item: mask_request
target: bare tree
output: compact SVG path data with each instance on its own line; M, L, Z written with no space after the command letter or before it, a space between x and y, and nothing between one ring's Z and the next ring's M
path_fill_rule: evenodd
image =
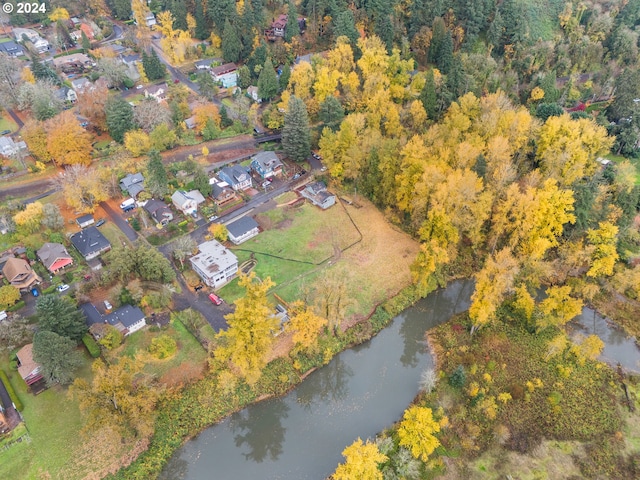
M56 230L61 230L64 226L64 219L60 211L60 208L56 204L48 203L43 205L42 225L49 229Z
M127 68L124 63L115 58L104 57L99 59L97 63L97 71L106 79L109 86L112 87L118 87L128 78L127 73Z
M57 89L51 82L38 80L34 83L23 83L20 87L18 94L18 108L21 110L30 109L34 117L41 121L51 118L60 112L63 106L63 101L56 97L55 92Z
M0 53L0 106L6 109L15 106L18 102L18 97L19 87L23 82L21 78L21 68L20 61L14 58L10 57L4 53Z
M188 235L179 238L173 243L172 248L172 253L175 259L179 261L182 267L184 267L184 261L187 257L191 256L196 248L196 242Z
M149 98L140 102L134 109L134 120L145 132L149 133L157 126L164 123L171 127L171 112L165 105L158 103L154 98Z

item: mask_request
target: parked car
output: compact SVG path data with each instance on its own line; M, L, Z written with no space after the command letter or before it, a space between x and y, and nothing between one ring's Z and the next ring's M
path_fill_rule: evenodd
M40 293L39 293L38 289L34 287L31 291L31 293L34 297L38 297Z
M222 304L223 300L215 294L214 293L210 293L209 295L209 299L216 305L218 306Z
M0 132L0 135L4 135L12 133L11 132L11 130L2 130L4 131Z
M197 292L203 289L204 287L205 286L201 284L194 286L194 291Z
M104 303L103 301L106 310L109 311L113 308L109 301L108 300L104 300Z
M7 311L0 311L0 321L3 320L5 320L8 316L6 312Z
M71 287L67 284L62 284L57 287L57 291L59 292L63 292L69 289Z
M96 222L96 227L99 227L105 224L106 223L106 219L101 219Z

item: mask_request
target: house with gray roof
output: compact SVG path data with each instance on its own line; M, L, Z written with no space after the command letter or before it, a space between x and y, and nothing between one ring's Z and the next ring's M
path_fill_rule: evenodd
M259 233L259 224L251 217L245 216L227 225L228 235L229 240L236 245L238 245L258 235Z
M107 324L112 326L119 330L125 336L129 335L143 328L146 324L145 315L140 308L129 305L125 305L106 315L101 315L93 304L87 303L79 306L85 317L86 324L91 328L94 324Z
M299 193L304 197L310 200L311 203L323 209L327 209L334 205L336 201L335 195L326 190L326 185L322 182L316 182L306 185L305 188Z
M71 242L81 255L88 261L93 259L105 252L109 251L112 248L110 243L95 226L91 226L75 234L70 237Z
M273 151L264 151L258 153L252 158L251 167L255 172L263 178L270 178L282 173L283 164L278 157Z
M6 42L0 43L0 52L4 53L10 57L18 57L24 54L24 50L22 46L13 41Z
M2 136L0 139L0 154L9 157L15 156L18 152L27 150L27 146L24 141L16 142L10 137L6 136Z
M205 284L213 288L219 288L231 281L237 275L238 269L238 259L231 251L215 240L211 240L203 243L198 246L199 253L189 259L193 270L199 275Z
M121 190L129 195L130 197L135 198L140 192L144 190L144 178L142 173L136 173L134 174L128 174L119 182Z
M220 179L225 182L235 190L244 190L250 188L252 185L251 178L246 168L239 165L236 165L232 167L224 167L219 173Z
M197 190L186 192L182 190L178 190L172 194L172 202L175 207L186 215L190 215L196 213L199 205L205 201L203 195Z
M59 243L53 243L47 242L37 251L37 255L42 263L51 273L55 274L62 269L69 265L73 265L73 259L64 246Z
M168 205L162 201L152 199L147 201L143 208L147 211L154 221L155 220L159 225L166 226L174 217L172 212Z

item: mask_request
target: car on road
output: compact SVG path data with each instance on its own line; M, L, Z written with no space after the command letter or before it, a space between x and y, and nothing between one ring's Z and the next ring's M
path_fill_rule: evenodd
M325 172L327 170L326 166L322 166L320 170L321 172Z
M210 293L209 295L209 299L216 305L218 306L222 304L223 300L215 294L214 293Z
M194 286L194 291L197 292L203 289L204 287L205 286L201 284Z
M31 291L31 293L34 297L38 297L40 293L39 293L38 289L34 287Z
M314 158L318 160L320 160L323 158L320 155L314 152L312 152L313 159Z
M96 227L99 227L105 224L106 223L106 219L101 219L96 222Z
M69 289L71 287L67 284L62 284L57 287L57 291L59 292L63 292Z

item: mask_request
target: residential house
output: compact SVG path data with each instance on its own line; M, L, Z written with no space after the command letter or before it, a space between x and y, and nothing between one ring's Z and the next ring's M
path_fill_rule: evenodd
M35 362L33 358L33 344L31 343L22 347L16 354L18 365L18 373L33 393L38 393L45 389L45 382L42 373L41 365Z
M109 242L95 226L91 226L75 234L70 237L71 242L81 255L88 261L96 258L103 253L108 251L112 248Z
M263 178L270 178L282 173L283 165L281 161L273 151L265 151L257 153L252 159L251 167L255 172Z
M145 22L148 27L151 27L157 24L156 20L155 15L151 12L149 12L145 17Z
M80 92L88 88L89 90L93 89L93 86L91 82L85 77L81 77L76 79L71 80L72 89L76 92Z
M194 129L196 126L195 115L184 120L184 123L188 130L189 129Z
M198 246L199 253L189 259L193 269L201 278L206 285L213 288L219 288L231 281L237 275L238 269L238 262L237 258L231 251L215 240L211 240L203 243Z
M178 190L172 194L172 202L175 207L186 215L190 215L197 213L198 205L204 202L205 200L201 192L197 190L193 190L189 192L186 192L182 190Z
M25 39L33 43L34 42L41 38L39 33L35 30L27 28L14 27L13 30L13 34L16 41L20 42L25 40Z
M224 167L219 174L220 178L235 190L244 190L249 188L252 186L251 177L245 168L239 165L236 165L232 167Z
M251 217L245 216L227 225L228 235L230 241L237 245L238 245L258 235L259 233L259 224Z
M82 34L81 30L75 30L70 32L69 31L69 35L73 41L77 43L79 41L80 41Z
M302 196L308 199L315 205L323 209L327 209L336 203L336 199L335 195L327 191L326 186L323 182L315 182L305 186L301 193Z
M194 63L194 67L195 66L197 70L209 70L212 68L212 64L217 62L221 59L202 59L204 60L199 60L195 62Z
M55 67L63 70L64 71L68 71L77 70L81 71L85 69L96 65L86 54L80 53L74 53L74 54L58 57L53 59L53 63Z
M143 328L146 324L145 316L143 311L137 307L129 305L125 305L106 315L101 315L93 304L88 303L80 305L80 309L85 316L87 324L89 328L96 324L107 324L112 326L119 330L125 337Z
M95 223L94 218L91 214L86 214L76 219L76 222L80 228L85 228Z
M218 207L222 207L228 204L233 202L237 199L237 195L235 191L225 182L215 183L212 186L212 191L211 195L215 202Z
M64 102L75 103L77 100L77 96L76 92L72 89L66 86L63 86L58 89L54 91L54 95L61 101Z
M134 174L129 174L119 181L120 187L129 197L136 198L139 193L144 190L144 178L142 173L136 173Z
M261 103L262 101L258 94L258 87L254 86L249 86L247 89L247 95L253 100L258 103Z
M3 277L14 287L22 291L27 291L42 281L41 277L33 270L28 262L22 258L12 257L7 259L2 269Z
M54 275L67 266L73 264L73 259L64 246L59 243L53 243L47 242L37 251L37 255L42 264Z
M273 41L277 39L285 36L285 32L288 19L288 14L281 14L278 18L273 20L269 29L265 30L265 35L269 41ZM298 24L300 32L303 33L306 29L306 21L303 17L298 17Z
M161 83L163 84L153 85L145 88L144 93L145 97L149 98L150 97L154 98L157 102L161 102L166 100L166 96L168 88L167 83Z
M85 34L89 40L93 40L94 38L94 32L91 26L85 23L81 23L80 26L80 30L85 33Z
M27 146L24 141L16 142L11 137L7 136L2 136L0 139L0 154L9 157L15 156L18 152L27 150Z
M147 211L154 221L155 220L159 225L166 226L173 218L173 214L171 210L167 204L162 201L152 199L147 201L143 208Z
M0 44L0 52L4 53L10 57L16 58L24 54L24 50L22 46L13 41L8 41Z
M237 83L237 67L235 63L228 63L223 65L217 66L210 69L210 72L215 82L220 82L224 88L236 87Z
M135 54L122 55L120 56L120 60L126 65L130 67L136 67L136 66L140 60L140 56L141 55L133 53Z

